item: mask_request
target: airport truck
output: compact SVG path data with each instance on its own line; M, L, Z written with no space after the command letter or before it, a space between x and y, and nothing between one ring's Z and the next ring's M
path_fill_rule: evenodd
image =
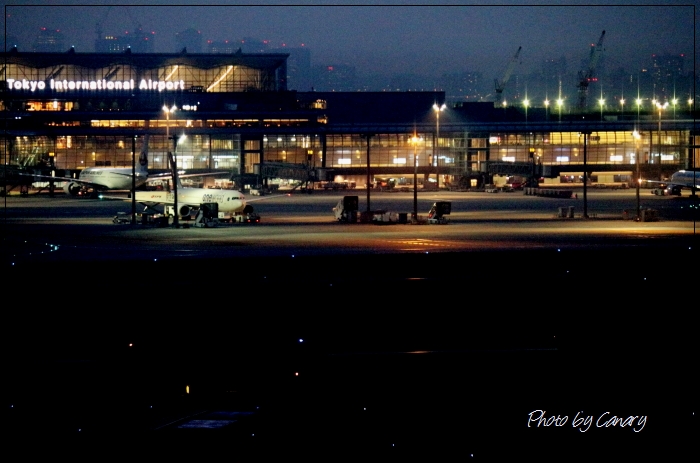
M451 213L451 201L438 201L433 204L428 214L428 224L447 224L450 220L445 216Z
M359 202L358 196L345 196L339 200L337 204L333 209L335 219L340 222L357 223L357 214Z

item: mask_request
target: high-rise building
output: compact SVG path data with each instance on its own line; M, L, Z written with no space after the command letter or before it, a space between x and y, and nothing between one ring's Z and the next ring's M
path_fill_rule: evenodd
M202 38L201 31L193 28L189 28L176 34L176 40L178 48L176 51L186 50L189 53L202 53Z
M154 53L154 42L155 34L145 32L140 25L133 32L129 33L127 30L123 36L118 36L109 34L99 35L95 42L95 51L98 53L123 52L129 49L134 53Z
M313 80L311 66L311 51L302 44L300 47L291 47L283 46L275 51L282 53L288 53L287 66L288 88L293 90L304 91L309 91L313 84Z
M208 40L206 45L207 49L207 53L220 54L231 54L236 52L240 48L238 43L227 40L221 41L216 41Z
M343 64L334 64L332 65L322 65L314 66L314 84L315 90L328 92L349 91L356 91L356 70L354 66Z
M50 29L42 27L36 37L32 47L32 51L37 52L52 52L50 53L59 52L57 53L64 52L68 49L65 44L65 38L63 33L58 29Z
M652 77L654 85L654 92L656 97L669 99L674 97L675 86L684 75L685 54L679 54L677 55L652 55Z
M458 72L456 73L444 73L440 80L448 101L479 101L489 89L485 88L484 81L481 72Z
M262 53L270 52L269 45L269 41L265 40L261 40L249 37L245 37L239 41L239 46L243 53L249 54Z

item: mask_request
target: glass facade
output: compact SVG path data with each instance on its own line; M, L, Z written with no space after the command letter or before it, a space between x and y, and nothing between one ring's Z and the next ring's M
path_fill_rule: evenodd
M689 131L663 131L641 132L637 139L632 131L618 132L593 132L588 138L588 144L586 148L586 162L593 165L600 164L610 165L621 164L635 164L637 151L641 163L652 164L669 164L678 165L683 161L682 154L688 149ZM489 136L490 159L511 162L528 162L529 158L530 148L534 148L535 155L543 165L563 165L584 163L583 156L584 135L578 132L550 132L546 133L513 134L499 133Z
M90 128L148 127L161 130L169 123L168 131L178 138L177 147L178 165L184 169L229 170L241 169L252 173L257 162L282 162L334 169L362 169L367 167L367 139L361 134L295 134L271 132L251 138L224 130L219 134L188 134L188 128L212 127L211 121L192 119L152 120L90 120ZM479 172L481 164L487 161L522 163L531 162L530 153L534 154L535 161L545 166L570 166L575 171L584 161L583 135L575 132L521 133L496 133L488 135L468 132L441 133L440 144L433 145L434 133L417 131L418 142L412 143L413 133L400 134L392 133L377 134L371 137L369 145L371 168L404 168L408 174L413 170L415 153L417 167L435 166L453 174ZM6 163L29 166L46 163L51 158L56 169L77 170L94 166L131 167L132 140L130 136L117 135L8 136L0 148ZM691 137L689 131L663 131L642 132L637 139L632 132L595 132L590 135L586 151L586 163L592 166L630 166L635 164L637 154L641 164L684 166L688 152L694 153L694 166L700 162L699 136ZM169 145L165 135L156 133L149 136L150 169L167 169L167 153ZM221 120L222 126L228 128L237 123L234 119Z
M149 91L196 91L219 92L270 91L281 90L276 69L258 69L244 65L221 65L208 68L201 68L184 64L166 64L152 68L137 67L129 64L114 64L103 67L96 67L66 64L59 66L54 65L33 67L19 64L8 63L3 69L0 78L7 82L9 91L25 91L34 92L50 90L54 93L68 93L92 91L114 92Z
M555 121L538 131L515 127L506 121L487 130L469 131L480 123L443 127L438 136L432 121L410 126L403 121L384 125L355 119L349 127L326 117L326 101L315 96L305 103L298 102L285 87L287 54L233 55L173 55L57 54L5 54L6 63L0 72L0 84L4 83L0 100L7 127L0 150L5 163L26 166L46 166L73 171L95 166L127 167L131 165L133 133L149 133L149 169L168 169L167 153L172 146L167 134L178 137L176 152L179 168L254 173L257 165L267 162L286 163L342 171L347 175L365 176L368 162L376 174L413 175L415 165L423 177L475 175L488 172L489 163L537 164L559 168L559 172L581 172L584 161L584 137L580 131L558 131ZM637 137L631 130L594 131L586 138L585 163L612 171L629 172L636 163L680 169L699 165L698 140L690 124L682 128L659 119L658 127L649 123ZM177 98L185 101L169 119L163 115L160 106ZM392 96L391 105L421 97L416 91ZM341 100L344 112L352 113L353 99ZM205 104L193 103L215 93Z

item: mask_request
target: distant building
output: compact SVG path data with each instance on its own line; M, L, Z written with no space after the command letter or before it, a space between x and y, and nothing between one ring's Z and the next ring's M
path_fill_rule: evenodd
M356 67L343 64L333 64L331 65L322 65L314 66L313 71L313 80L315 90L320 91L356 91Z
M65 42L64 34L58 29L54 30L45 28L41 28L40 32L36 37L32 47L32 51L37 52L41 52L56 53L65 52L67 48Z
M264 53L270 52L269 45L269 41L265 40L261 40L249 37L245 37L239 40L239 44L238 46L242 52L247 54Z
M651 70L655 96L664 99L670 99L674 97L675 84L679 83L684 74L685 54L679 54L677 55L652 55L652 68Z
M445 92L447 101L478 101L486 95L490 89L485 87L483 78L481 72L461 72L459 73L446 73L442 75L441 81L441 85Z
M220 41L216 41L208 40L206 46L206 53L217 54L233 54L240 48L238 42L229 41L229 40Z
M176 40L178 48L176 51L180 51L184 49L189 53L202 53L202 38L201 31L193 28L189 28L176 34Z
M122 36L107 34L102 35L100 32L95 42L95 51L98 53L117 53L126 51L128 49L133 53L154 53L154 40L155 34L151 33L147 33L139 26L131 33L127 32Z
M309 91L313 85L313 79L311 65L311 54L310 50L302 45L298 47L281 47L275 51L288 53L289 57L287 61L288 83L288 88L292 90L305 91Z

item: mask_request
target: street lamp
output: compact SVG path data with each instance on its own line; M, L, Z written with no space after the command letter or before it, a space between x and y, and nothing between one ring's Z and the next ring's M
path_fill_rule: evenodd
M641 98L637 98L635 101L637 106L637 119L639 123L639 119L640 109L642 103L642 99Z
M418 217L417 212L417 151L417 144L420 139L414 132L413 136L410 140L413 145L413 163L414 167L413 190L413 208L412 221L416 222Z
M636 175L636 222L641 221L640 192L640 186L641 182L640 173L639 148L639 144L641 137L640 133L636 130L632 133L635 141L635 153Z
M676 117L676 106L678 102L678 100L677 98L673 98L672 101L674 116L674 121Z
M624 119L624 107L625 99L623 98L620 99L621 109L621 114Z
M661 102L656 102L656 106L657 106L659 112L658 125L658 163L661 164L661 116L662 110L666 109L667 105L668 107L668 101L663 104L659 103Z
M693 99L691 98L689 98L687 102L688 102L689 115L691 112L692 114L692 109Z
M174 105L171 107L164 105L162 109L165 113L166 117L166 142L168 145L168 157L171 164L172 171L173 193L174 203L173 226L178 229L179 225L179 214L177 190L177 185L178 181L177 176L177 165L176 154L171 153L169 149L170 136L169 133L169 117L170 113L174 113L178 108ZM176 153L177 140L173 139L174 143L174 152Z
M433 145L433 162L436 169L437 186L439 190L440 185L439 166L439 153L437 150L437 146L439 143L439 120L440 112L446 109L446 105L444 103L439 106L435 103L432 107L436 114L436 135L435 142Z
M528 111L529 101L527 98L523 100L523 104L525 109L525 115L526 123L527 125L528 119Z
M603 98L601 98L598 100L600 107L600 119L602 122L603 118L603 109L605 101Z
M548 115L548 110L550 102L547 98L546 98L544 102L545 108L546 118L547 122L549 120Z
M561 122L561 114L563 102L563 99L559 98L558 100L557 98L557 103L559 115L559 122Z

